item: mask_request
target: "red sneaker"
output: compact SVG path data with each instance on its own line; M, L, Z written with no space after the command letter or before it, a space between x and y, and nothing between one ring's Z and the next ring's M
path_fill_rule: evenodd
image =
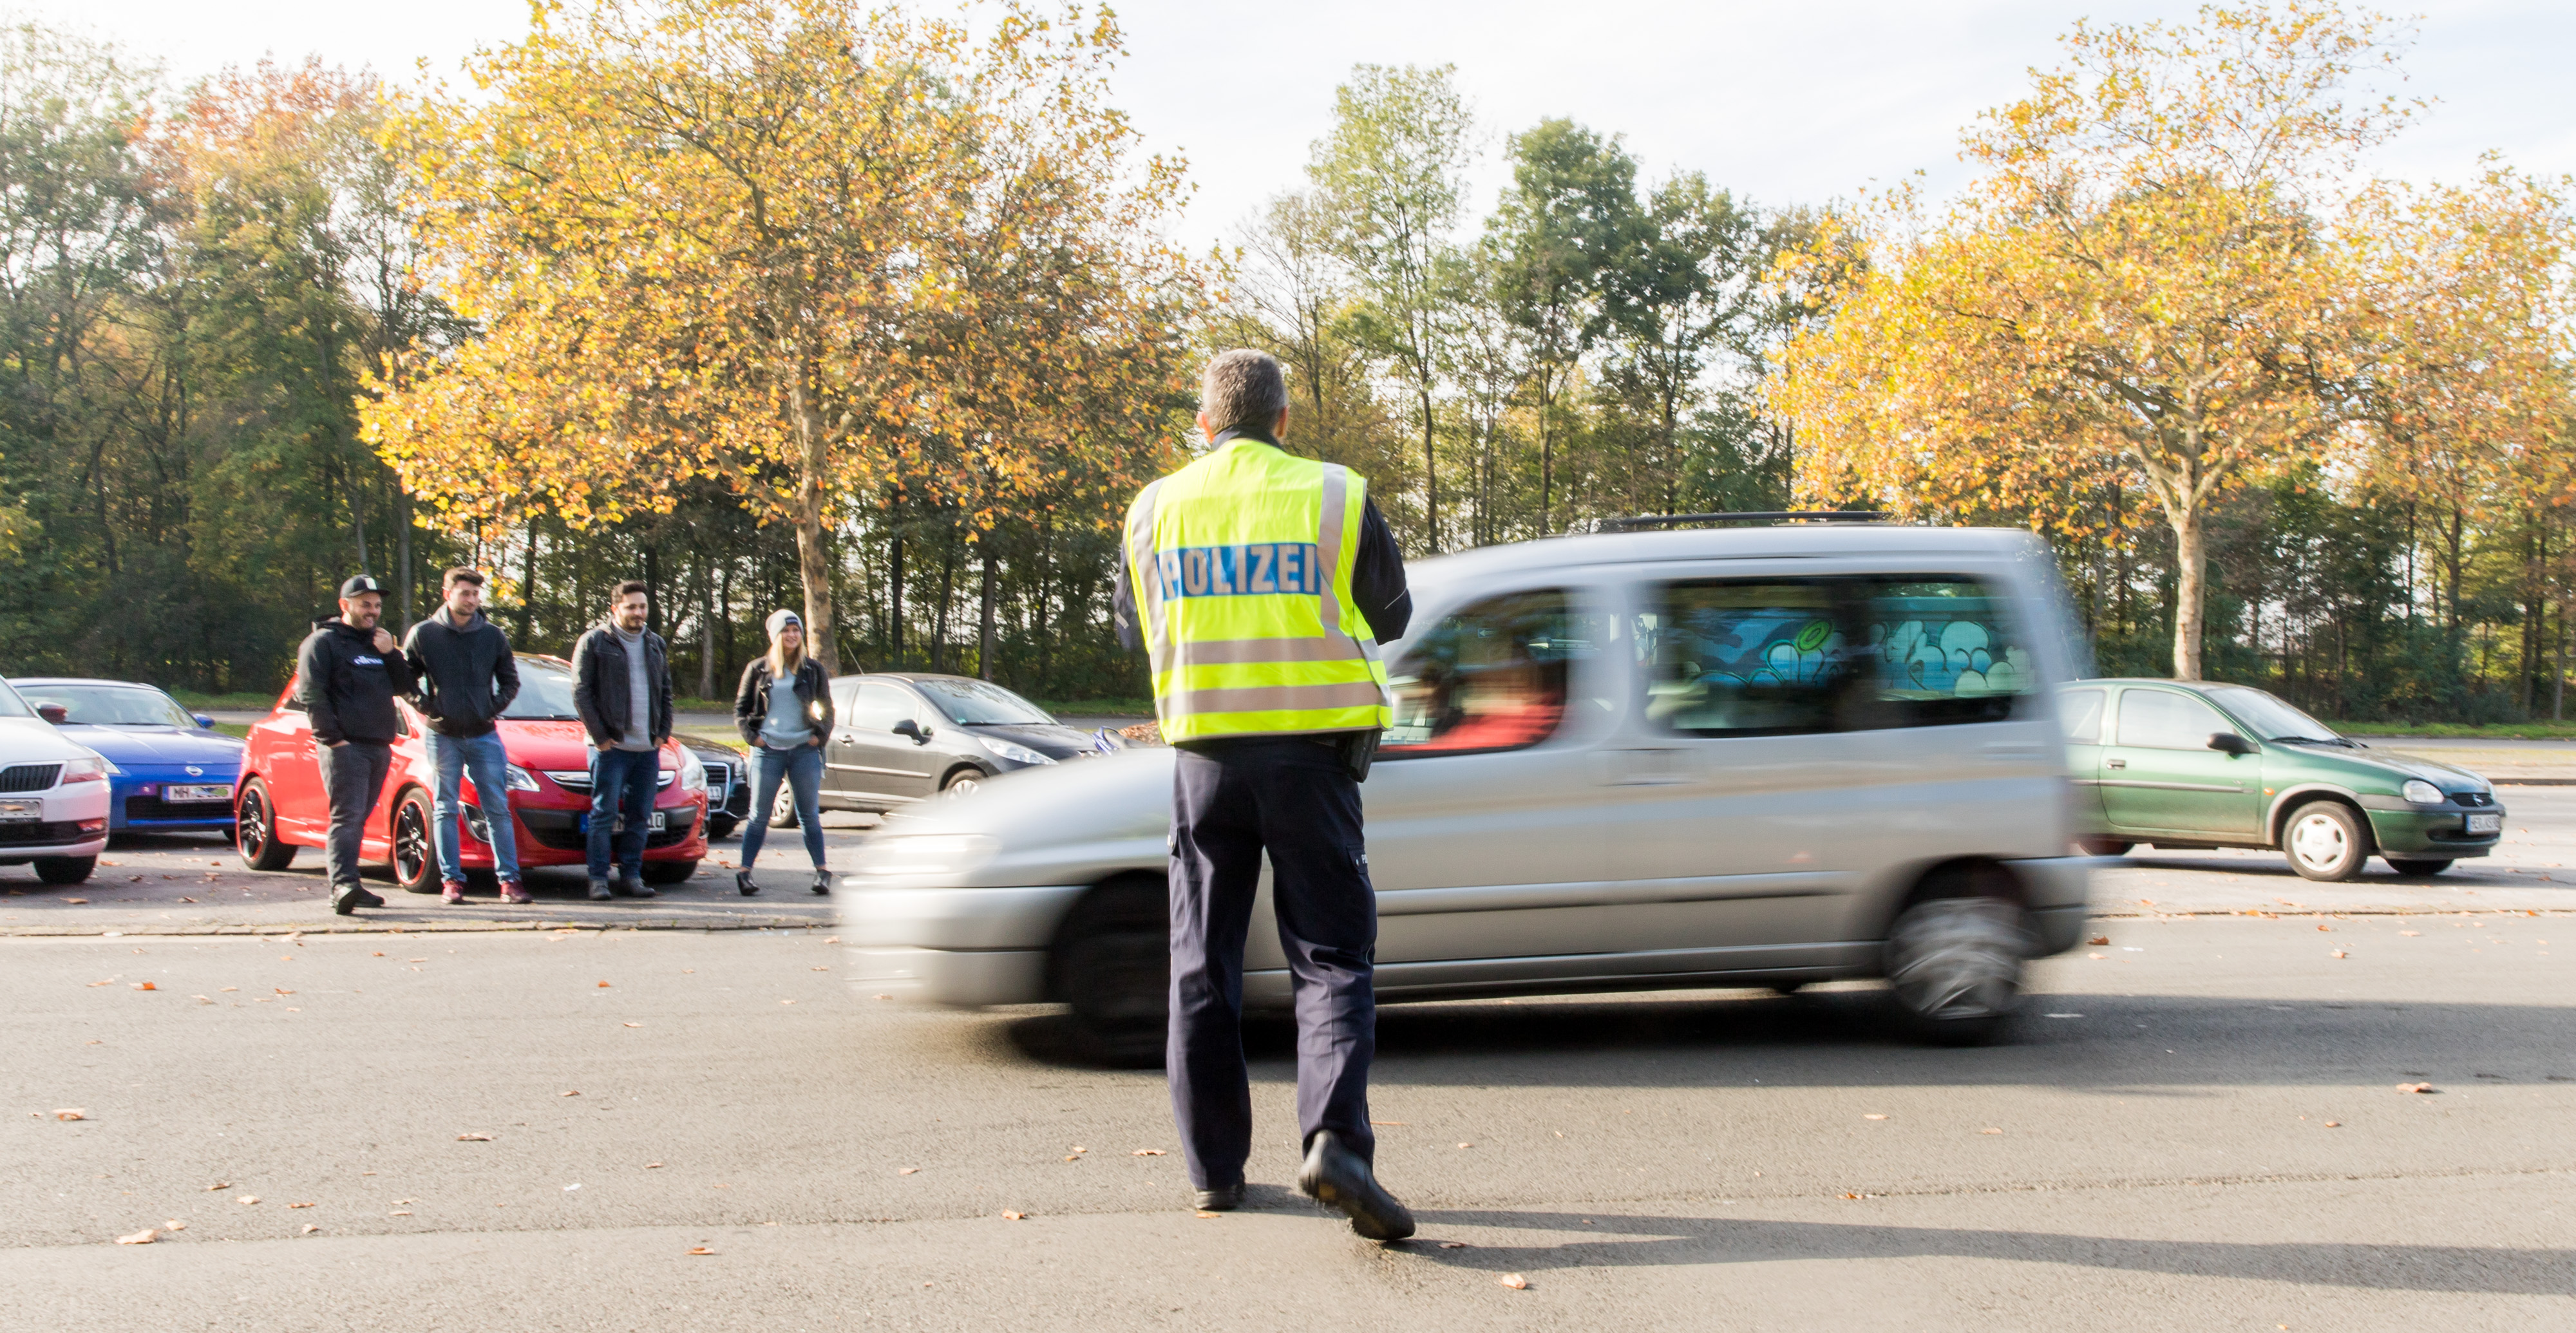
M444 881L442 885L442 894L445 904L454 905L463 902L465 894L465 886L461 883L453 881Z
M533 898L518 881L504 881L501 885L501 897L505 903L525 905L532 902Z

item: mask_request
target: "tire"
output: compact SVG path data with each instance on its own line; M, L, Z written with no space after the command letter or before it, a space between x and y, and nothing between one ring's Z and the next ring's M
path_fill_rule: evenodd
M738 824L736 817L724 812L712 812L707 817L707 837L712 841L722 841L732 836Z
M693 877L701 863L695 860L685 861L653 861L647 860L642 868L641 877L646 883L658 885L682 883Z
M420 894L439 892L440 884L434 842L433 814L427 794L417 787L406 789L398 799L390 823L392 850L389 869L396 886L408 892Z
M1153 1068L1163 1064L1168 1024L1169 961L1169 911L1166 885L1162 879L1139 876L1104 883L1077 902L1059 930L1051 958L1052 990L1069 1004L1075 1024L1092 1052L1105 1063L1126 1068Z
M33 857L32 866L40 881L48 885L67 886L83 883L91 877L97 862L96 856L83 857Z
M267 786L262 779L253 779L246 786L237 811L236 832L237 849L246 868L256 871L271 872L287 869L293 862L297 849L279 840L276 834L274 811Z
M1887 969L1894 999L1917 1037L1935 1044L1959 1046L1988 1044L2002 1035L2020 1002L2024 959L2032 946L2017 904L1995 897L1963 896L1926 899L1908 908L1891 926L1887 949Z
M2105 837L2087 837L2078 839L2077 845L2087 856L2116 857L2125 855L2135 845L2129 841Z
M794 799L792 783L782 780L779 784L768 818L768 827L780 829L790 829L799 827L799 816Z
M2292 812L2283 826L2281 846L2292 868L2305 879L2323 882L2345 882L2357 876L2374 850L2367 827L2351 808L2335 801L2320 800L2302 806Z
M972 767L965 767L950 773L943 781L939 796L952 798L970 795L980 787L987 778L986 774Z
M2450 858L2415 859L2390 857L2386 859L2389 866L2400 875L2412 877L2428 877L2438 875L2448 870L2455 862Z

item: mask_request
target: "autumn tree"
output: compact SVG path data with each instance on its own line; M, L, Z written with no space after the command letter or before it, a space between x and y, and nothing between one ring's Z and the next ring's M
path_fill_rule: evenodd
M718 479L796 534L810 639L827 668L839 669L829 534L843 515L895 488L930 437L974 439L980 467L1015 475L1043 442L989 410L1040 370L1095 384L1102 359L1067 368L1057 354L1096 341L1085 317L1055 321L1053 343L1010 342L1008 366L975 360L1035 325L999 318L1001 307L1085 299L1065 284L1028 286L1022 226L1053 236L1118 232L1160 208L1176 184L1170 168L1148 163L1138 183L1122 184L1134 134L1102 100L1101 77L1120 40L1113 20L1071 9L1054 20L1009 3L965 23L827 0L603 0L582 10L540 9L528 40L477 59L482 96L430 96L399 131L424 161L435 274L485 336L427 367L369 414L372 435L416 488L438 492L450 522L548 508L578 525L669 505L673 487L699 475ZM1012 192L1051 151L1065 154L1054 181L1087 172L1096 183L1039 198ZM1097 247L1050 271L1114 288L1116 268ZM1011 215L1022 200L1086 211L1087 227Z
M1862 277L1834 294L1832 325L1796 341L1771 381L1771 399L1802 428L1801 485L1811 502L1867 497L1914 513L2001 507L2053 526L2098 479L2119 475L2149 495L2172 535L2177 579L2172 672L2185 680L2201 676L2207 516L2222 491L2316 451L2332 426L2316 387L2335 374L2333 304L2343 275L2315 205L2351 172L2355 155L2403 124L2409 108L2389 98L2346 102L2356 75L2394 60L2396 29L2388 19L2295 0L2277 10L2204 7L2192 24L2075 26L2059 69L2037 74L2029 96L1984 116L1965 138L1966 156L1984 171L1939 225L1905 236L1897 211ZM1869 488L1865 497L1829 493L1848 478Z

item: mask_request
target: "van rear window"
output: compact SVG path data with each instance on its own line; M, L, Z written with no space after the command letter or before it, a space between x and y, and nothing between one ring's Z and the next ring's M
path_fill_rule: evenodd
M1636 640L1650 720L1677 733L1708 736L1789 734L1957 724L2007 719L2037 683L2009 601L1971 577L1909 576L1757 580L1694 580L1661 585L1637 617Z

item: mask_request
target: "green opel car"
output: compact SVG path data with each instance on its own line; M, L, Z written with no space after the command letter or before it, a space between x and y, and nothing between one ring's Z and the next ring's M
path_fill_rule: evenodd
M2095 855L2119 855L2142 843L2161 849L2280 848L2300 876L2319 881L2351 880L2374 853L2404 875L2437 875L2459 858L2486 856L2500 839L2504 812L2487 781L2461 768L2369 748L2337 733L2263 690L2226 684L2145 679L2109 679L2075 682L2058 690L2081 845Z

